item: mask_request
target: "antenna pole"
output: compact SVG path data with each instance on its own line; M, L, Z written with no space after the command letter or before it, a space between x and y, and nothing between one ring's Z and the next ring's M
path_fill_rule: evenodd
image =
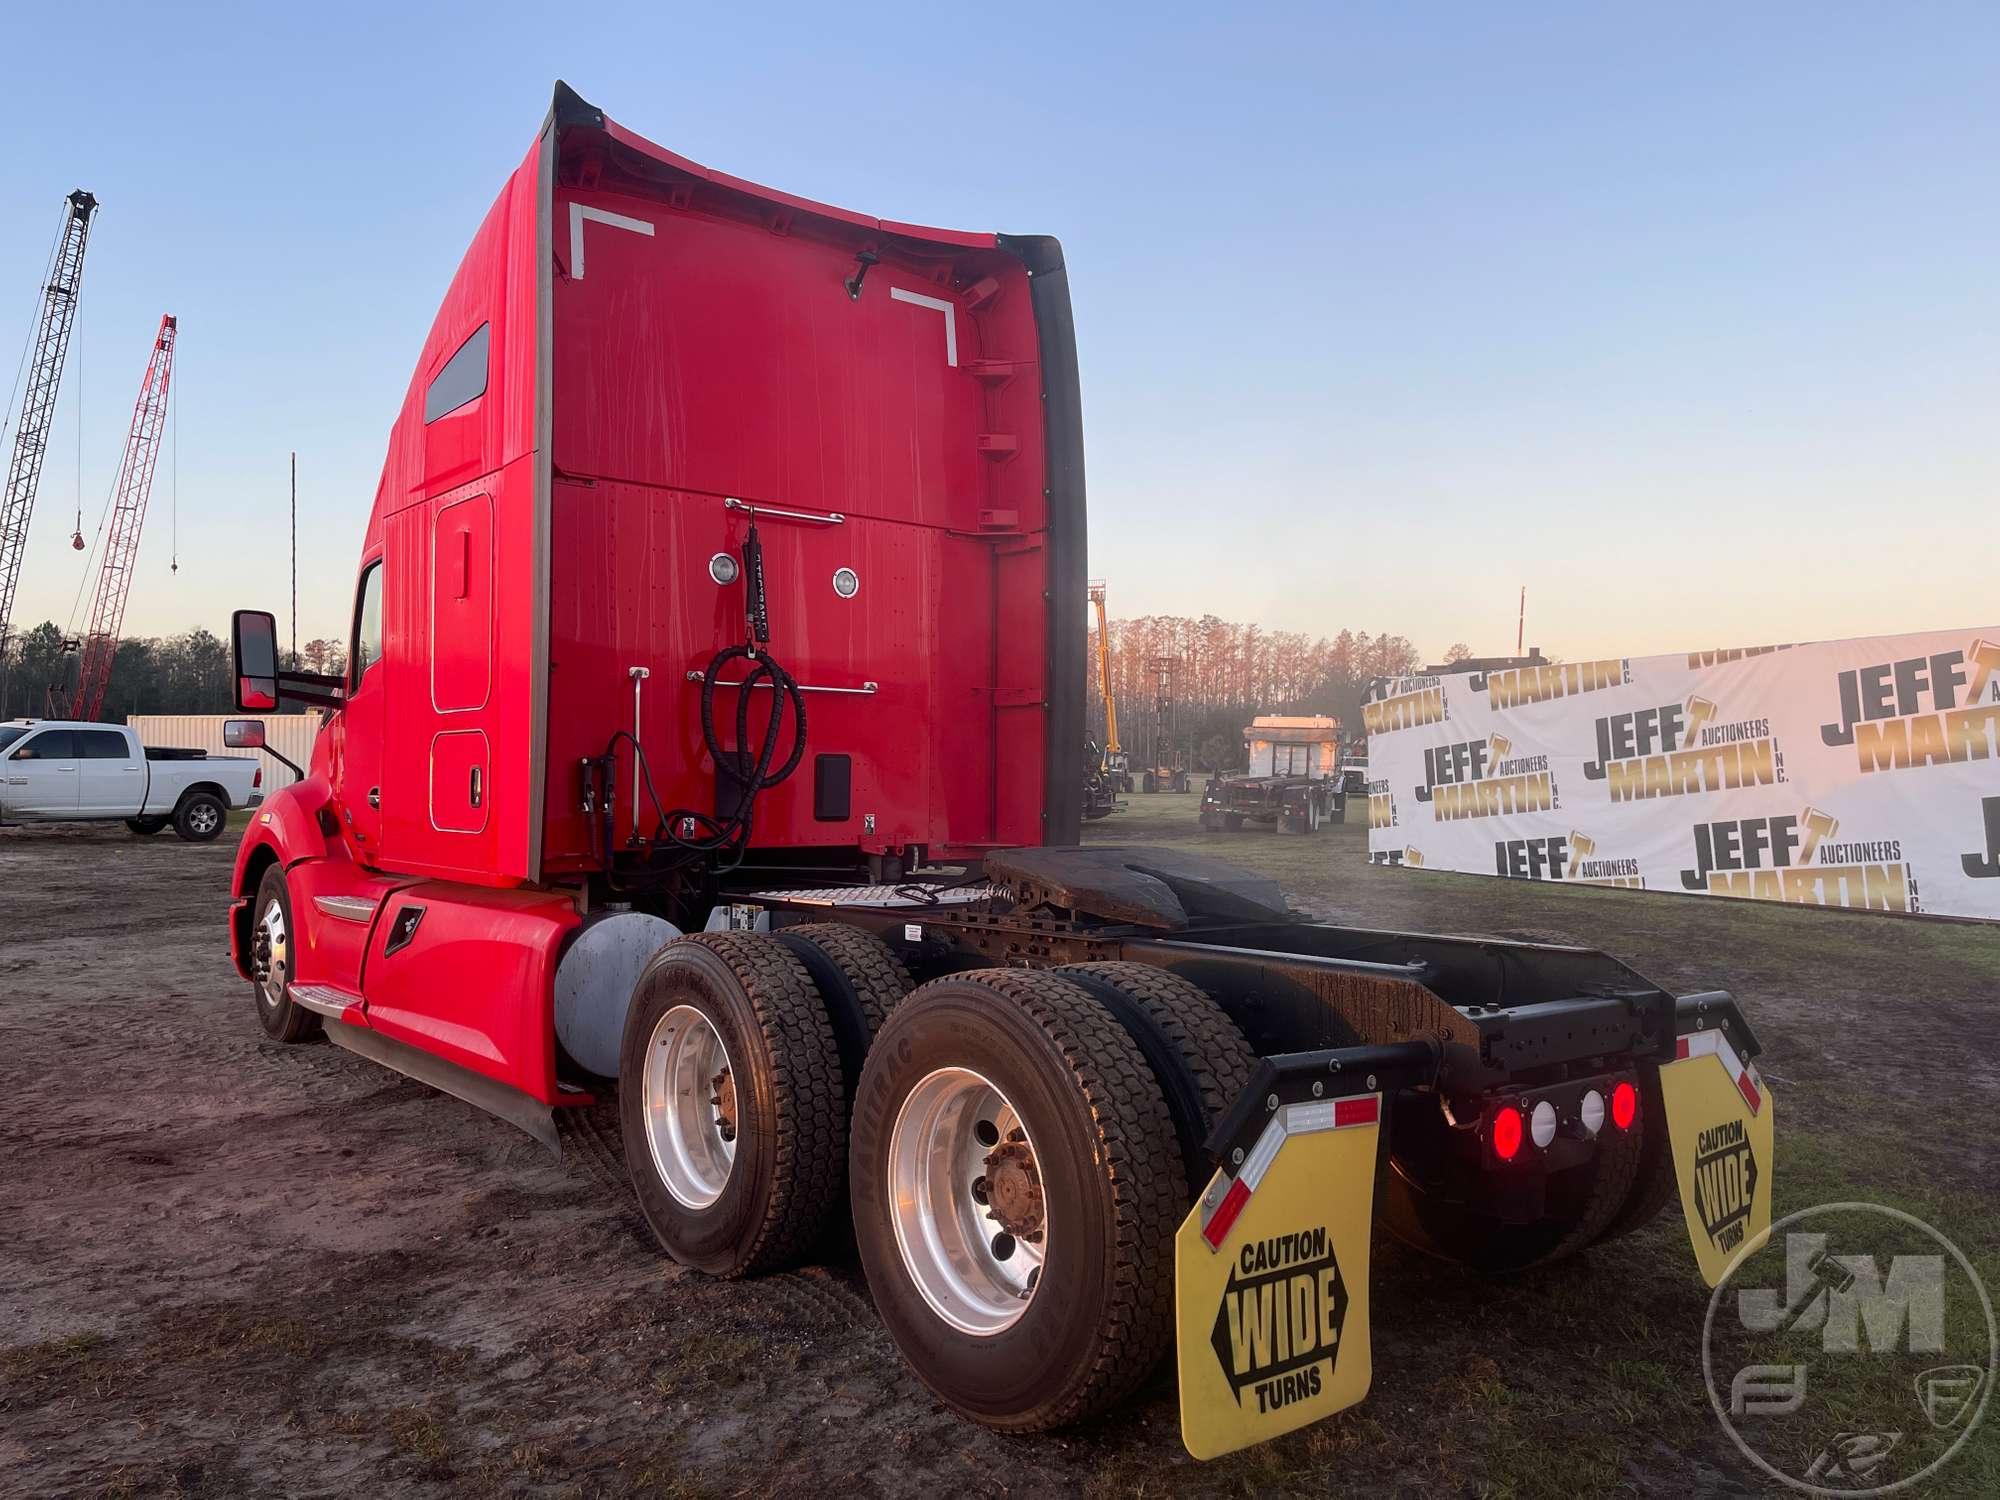
M1517 620L1517 643L1516 656L1521 655L1523 651L1525 618L1525 585L1522 585L1520 593L1519 613Z
M291 643L295 669L298 659L297 622L297 568L296 525L297 515L296 452L292 451L290 458L291 529Z

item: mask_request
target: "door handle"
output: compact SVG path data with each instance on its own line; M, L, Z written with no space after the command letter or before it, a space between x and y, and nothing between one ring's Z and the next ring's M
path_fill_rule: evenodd
M481 767L474 766L470 769L469 784L469 797L470 807L479 808L482 802L482 778Z
M367 796L367 802L371 809L380 810L380 787L370 787Z

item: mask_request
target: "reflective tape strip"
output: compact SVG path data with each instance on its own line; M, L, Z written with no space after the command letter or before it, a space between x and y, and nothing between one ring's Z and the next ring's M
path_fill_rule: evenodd
M1282 1147L1287 1133L1284 1115L1280 1113L1272 1119L1242 1165L1237 1179L1253 1192Z
M1218 1250L1250 1196L1250 1190L1240 1179L1232 1183L1211 1217L1203 1227L1203 1235L1212 1250Z
M1706 1030L1679 1037L1676 1044L1676 1057L1681 1060L1704 1055L1714 1055L1731 1076L1753 1115L1762 1109L1762 1084L1754 1066L1743 1062L1727 1038L1718 1030Z

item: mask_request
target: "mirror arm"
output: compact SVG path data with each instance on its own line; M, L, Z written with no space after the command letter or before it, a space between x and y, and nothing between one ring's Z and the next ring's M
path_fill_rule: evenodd
M315 707L338 709L344 702L345 679L339 675L287 672L280 671L275 679L278 696Z

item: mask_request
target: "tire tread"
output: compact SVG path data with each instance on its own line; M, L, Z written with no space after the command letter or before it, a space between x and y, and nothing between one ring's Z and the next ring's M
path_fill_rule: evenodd
M843 1185L846 1144L845 1091L835 1039L820 997L801 963L765 933L724 933L689 934L666 945L663 954L680 944L700 944L727 965L748 998L770 1061L776 1117L772 1124L776 1144L772 1191L763 1220L729 1277L753 1275L792 1264L816 1244Z

